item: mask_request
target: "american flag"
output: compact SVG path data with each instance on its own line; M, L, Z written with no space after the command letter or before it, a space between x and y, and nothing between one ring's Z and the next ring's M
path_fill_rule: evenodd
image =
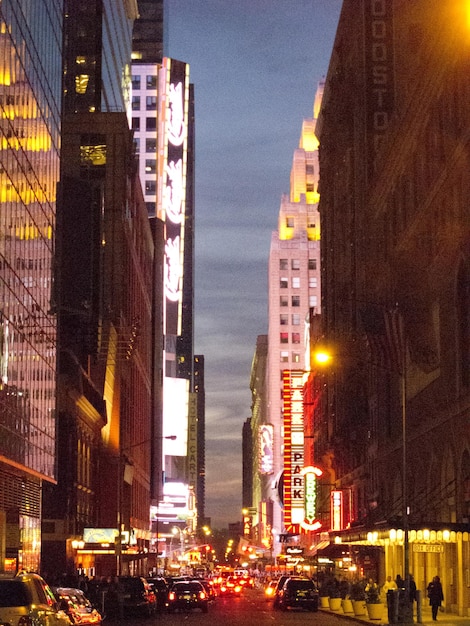
M376 305L371 305L362 310L361 314L363 326L370 348L372 361L379 366L396 372L403 376L406 350L404 326L402 316L397 307L389 308Z

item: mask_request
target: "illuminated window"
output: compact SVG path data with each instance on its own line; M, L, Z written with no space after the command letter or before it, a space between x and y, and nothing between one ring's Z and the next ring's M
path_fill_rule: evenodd
M288 288L288 278L280 278L280 287L281 289Z
M309 288L316 288L317 286L317 278L315 277L309 277Z
M298 259L292 259L291 262L291 266L292 270L299 270L300 268L300 260Z
M156 75L150 75L146 76L146 88L149 89L156 89L157 85L157 79Z
M300 344L300 333L292 333L292 343L295 344Z
M293 277L292 280L292 287L295 288L300 288L300 277Z
M288 259L280 259L279 264L279 266L280 270L287 270L288 268Z
M76 93L81 94L85 94L86 92L89 80L89 75L87 74L80 74L75 77L75 89Z
M281 314L280 317L280 325L288 325L289 321L289 317L288 314Z
M300 314L293 314L292 317L292 325L300 325Z
M280 296L280 305L281 307L285 307L289 305L289 301L288 296Z
M313 295L311 296L309 296L309 307L314 308L312 307L316 307L318 303L318 300L317 296Z
M299 363L300 361L300 353L297 353L293 352L292 355L292 362L295 363Z
M311 270L316 270L317 268L317 259L309 259L308 262L308 269Z
M146 159L145 164L145 170L146 174L155 173L156 171L156 160L154 159Z
M145 183L145 194L148 195L152 195L156 193L156 181L154 180L146 180Z
M280 333L280 343L284 344L289 342L289 333Z
M281 362L288 362L289 358L289 353L286 351L281 351L281 359L280 357Z
M300 296L298 295L294 295L296 296L292 296L292 298L291 302L293 307L300 307Z

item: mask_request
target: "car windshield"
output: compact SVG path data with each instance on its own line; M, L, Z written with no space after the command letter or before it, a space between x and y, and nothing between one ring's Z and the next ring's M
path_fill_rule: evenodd
M2 580L0 583L0 607L16 607L28 605L30 601L29 600L27 591L27 587L18 580Z
M203 590L202 586L200 583L196 582L190 583L192 582L186 583L181 582L183 583L175 583L173 590L178 592L179 593L186 592L184 591L189 591L195 593L197 593Z
M314 587L313 582L308 580L290 580L287 585L289 589L296 590L312 589L313 591Z

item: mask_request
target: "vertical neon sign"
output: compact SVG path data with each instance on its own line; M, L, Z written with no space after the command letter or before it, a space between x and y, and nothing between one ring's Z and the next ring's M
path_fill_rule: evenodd
M184 246L184 228L186 196L187 148L189 100L189 64L164 57L159 82L159 124L157 137L159 149L157 212L158 217L165 222L165 253L164 290L166 303L165 310L165 334L179 335L181 331L182 293Z

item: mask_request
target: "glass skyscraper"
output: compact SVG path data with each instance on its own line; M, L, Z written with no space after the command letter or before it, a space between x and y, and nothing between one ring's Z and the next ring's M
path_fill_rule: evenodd
M41 480L53 482L55 478L55 379L56 343L55 320L49 313L52 287L53 239L56 205L56 189L59 176L60 120L62 66L62 0L38 0L31 2L3 0L0 7L0 341L0 532L1 564L8 568L23 567L37 569L41 514Z

